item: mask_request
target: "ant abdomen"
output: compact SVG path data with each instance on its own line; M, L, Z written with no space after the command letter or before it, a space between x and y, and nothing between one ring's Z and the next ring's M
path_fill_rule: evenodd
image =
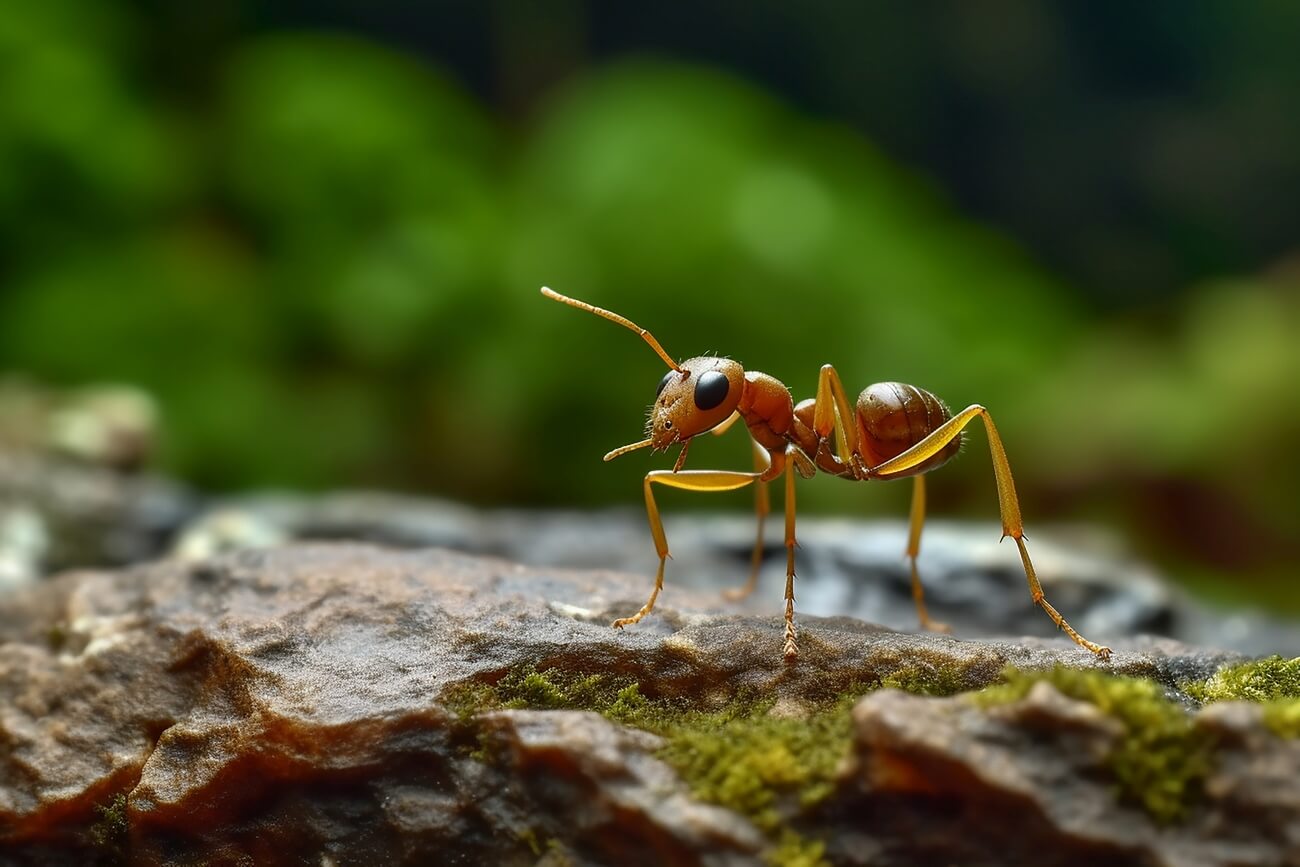
M876 466L902 453L918 443L952 417L952 413L940 399L930 392L912 385L898 382L883 382L871 385L860 393L856 405L859 428L859 449L868 466ZM953 457L960 451L962 437L958 436L928 460L890 477L897 478L917 475L933 470Z

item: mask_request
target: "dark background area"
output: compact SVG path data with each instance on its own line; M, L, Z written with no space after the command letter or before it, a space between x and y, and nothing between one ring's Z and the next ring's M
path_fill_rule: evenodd
M649 328L678 357L717 351L785 380L798 399L812 394L818 365L833 361L852 392L879 379L916 382L956 405L989 405L1007 443L1029 524L1087 520L1108 528L1177 577L1208 592L1298 606L1300 393L1300 196L1300 7L1287 3L1054 4L1043 2L845 4L363 3L128 3L111 0L53 0L6 9L0 17L0 364L13 381L63 390L94 382L130 382L156 399L164 431L157 466L205 488L385 486L482 503L581 506L639 502L639 476L665 462L642 453L602 466L600 454L637 436L661 366L631 334L538 297L543 283L618 311ZM962 457L934 477L932 513L993 518L993 481L981 433ZM907 491L821 480L803 486L801 509L902 516ZM693 448L691 467L747 465L739 434ZM745 507L740 498L673 498L667 509Z
M1066 4L1011 0L972 3L792 4L759 0L738 14L734 3L513 3L282 3L244 19L264 28L323 27L365 34L437 61L482 99L523 123L552 87L589 66L633 55L668 57L727 69L774 92L808 114L845 121L905 164L932 177L962 212L1000 224L1104 311L1158 301L1203 278L1255 270L1293 253L1299 216L1300 66L1294 49L1300 33L1300 11L1288 3L1182 2ZM177 31L205 31L193 21L177 21Z

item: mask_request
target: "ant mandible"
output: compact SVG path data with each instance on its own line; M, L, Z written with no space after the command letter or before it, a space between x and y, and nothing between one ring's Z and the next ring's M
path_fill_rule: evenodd
M647 421L647 438L606 453L605 462L645 446L660 452L679 442L683 446L672 471L656 470L645 475L644 492L651 531L659 560L654 589L646 603L634 615L613 621L615 629L639 622L652 610L662 587L669 549L652 488L657 484L692 491L731 491L755 484L758 529L749 578L745 586L727 593L731 599L742 598L754 590L761 558L764 519L770 508L766 484L785 474L785 544L787 551L784 652L787 662L798 657L794 612L795 493L793 469L806 479L820 471L855 481L914 478L907 555L910 562L912 590L922 628L947 632L949 627L928 618L916 563L925 511L924 474L942 465L959 452L964 428L977 417L982 420L989 439L1004 535L1013 537L1018 547L1032 599L1073 641L1105 660L1112 651L1079 635L1046 599L1025 546L1021 514L1006 453L988 410L976 403L954 415L935 395L914 386L895 382L871 384L851 406L836 370L829 363L821 367L816 397L794 404L789 389L775 378L725 358L697 357L676 363L649 332L624 317L542 287L544 296L620 324L639 334L671 369L660 382ZM682 470L692 438L705 432L722 433L743 418L752 439L756 471Z

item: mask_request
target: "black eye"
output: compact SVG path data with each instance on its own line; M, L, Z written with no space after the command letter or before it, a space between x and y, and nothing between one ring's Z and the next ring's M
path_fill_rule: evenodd
M656 397L658 397L674 376L676 372L670 371L660 381L656 389Z
M716 371L710 371L700 375L695 389L694 400L698 409L703 410L712 409L720 405L727 396L730 386L729 381L725 375Z

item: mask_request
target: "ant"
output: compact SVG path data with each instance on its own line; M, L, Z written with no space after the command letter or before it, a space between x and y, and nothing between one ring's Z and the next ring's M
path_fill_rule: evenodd
M647 420L647 438L606 453L605 462L647 446L657 453L679 443L683 446L672 470L653 470L644 477L644 491L650 527L659 560L654 589L639 612L612 622L615 629L636 623L652 611L662 586L669 549L652 488L656 484L692 491L731 491L755 484L758 530L748 583L726 594L730 599L742 599L755 589L762 552L764 518L770 511L767 484L785 475L785 544L787 551L785 598L784 656L788 663L799 655L794 620L795 484L792 469L805 479L821 472L856 481L914 478L907 555L910 562L912 591L922 628L947 633L948 626L929 619L916 563L925 513L924 474L944 464L960 451L965 426L979 417L989 439L1004 536L1012 536L1018 548L1033 601L1075 642L1106 661L1112 651L1087 639L1070 626L1045 597L1025 545L1019 505L1006 452L987 408L975 403L954 415L932 392L894 381L866 387L852 406L836 371L831 364L821 366L816 397L794 404L789 388L768 374L745 370L733 359L700 356L675 363L649 331L615 313L542 287L542 295L614 322L638 333L671 369L660 381ZM756 471L683 470L692 437L707 432L720 435L743 418L752 439Z

